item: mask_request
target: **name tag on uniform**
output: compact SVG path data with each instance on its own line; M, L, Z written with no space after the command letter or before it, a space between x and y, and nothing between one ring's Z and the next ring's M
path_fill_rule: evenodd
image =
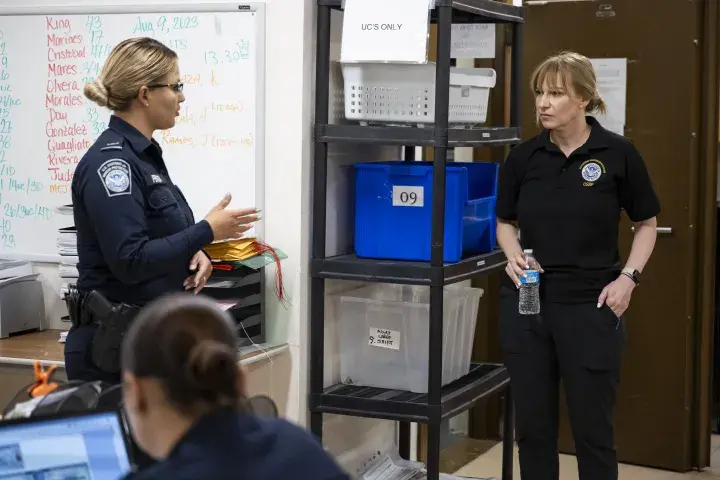
M166 182L162 175L158 174L151 174L149 177L149 183L152 184L165 184Z

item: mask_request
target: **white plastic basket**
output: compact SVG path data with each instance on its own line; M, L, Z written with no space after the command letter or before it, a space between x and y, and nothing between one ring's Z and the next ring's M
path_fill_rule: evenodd
M425 124L434 123L435 107L435 64L345 63L342 67L345 117L349 120L364 122L406 123ZM490 88L496 85L496 71L488 68L451 68L449 100L449 122L455 124L479 124L486 122Z

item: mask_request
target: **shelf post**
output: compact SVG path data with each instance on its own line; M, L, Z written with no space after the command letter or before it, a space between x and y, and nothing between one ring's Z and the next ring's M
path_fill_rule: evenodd
M523 78L522 74L523 54L522 44L523 40L523 23L517 23L512 25L511 68L511 78L510 83L511 87L510 98L510 126L521 128L520 121L521 118Z
M410 460L411 429L411 422L401 421L399 424L398 441L399 453L400 457L406 460Z
M444 263L444 244L446 193L446 165L448 148L449 98L450 85L452 9L451 5L437 6L437 53L435 83L434 154L431 235L431 269L443 268ZM429 328L429 347L428 404L434 406L441 406L443 326L443 286L433 284L430 289ZM428 426L427 463L428 480L438 480L440 467L440 428L441 418L431 418Z
M311 375L309 380L310 392L310 405L322 395L324 376L324 315L325 287L323 278L313 278L311 282L310 299L310 327L309 358ZM330 43L331 11L329 6L318 6L317 17L316 71L315 124L326 125L328 121L330 70ZM314 152L312 206L312 259L321 259L325 257L326 222L327 144L319 141L315 137ZM322 440L323 421L321 413L310 411L310 425L312 433Z

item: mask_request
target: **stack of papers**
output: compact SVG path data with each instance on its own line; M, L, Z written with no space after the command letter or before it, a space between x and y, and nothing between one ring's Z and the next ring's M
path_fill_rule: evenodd
M58 268L58 274L63 281L60 288L60 296L63 300L71 287L76 285L79 275L77 267L78 262L77 239L77 230L74 224L72 205L62 205L54 208L55 213L66 218L69 226L59 229L56 241L57 251L61 258ZM59 342L64 342L65 340L62 334Z
M62 256L77 256L77 231L75 226L63 228L58 231L57 242L58 253Z
M360 480L427 480L427 472L422 463L408 461L401 458L396 449L385 453L374 455L372 459L366 463L366 467L362 470ZM464 477L447 474L440 474L440 480L460 480L471 479L471 477ZM485 479L473 479L476 480L498 480L493 478L487 478Z
M70 205L65 205L54 207L53 211L59 215L73 215L73 208L72 204L68 204Z
M250 258L258 254L259 248L255 238L244 239L227 241L214 243L204 249L213 261L219 262L238 261L242 261Z
M70 279L76 281L79 276L79 273L77 268L78 258L77 256L62 256L60 264L58 268L59 276L64 279Z
M283 259L287 258L287 255L279 249L273 248L254 238L241 239L214 243L204 249L206 253L210 256L214 270L222 270L231 271L243 267L247 267L254 270L258 270L273 262L278 262Z

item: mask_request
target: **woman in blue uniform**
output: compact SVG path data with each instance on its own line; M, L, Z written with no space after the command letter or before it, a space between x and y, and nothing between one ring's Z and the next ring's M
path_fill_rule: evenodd
M532 73L531 84L536 100L536 113L543 132L513 149L501 169L497 207L497 239L508 259L507 284L501 292L501 340L514 394L522 480L558 479L559 382L562 378L576 450L580 480L617 480L618 469L614 438L613 415L625 337L624 315L643 270L654 249L659 202L642 157L629 139L605 129L590 113L605 111L605 105L599 94L592 62L580 54L568 52L547 59ZM531 265L540 271L540 315L520 315L518 309L518 288L528 261L522 249L532 249L538 264ZM623 209L635 226L634 242L623 266L618 247L619 223Z
M159 145L153 138L154 131L172 128L184 99L177 54L156 40L148 38L133 38L121 42L110 53L97 80L85 85L86 98L113 111L108 129L104 131L78 164L72 183L72 198L78 239L79 269L78 289L82 300L94 292L109 301L114 313L92 308L89 301L74 321L65 343L65 362L69 380L120 382L119 349L123 326L129 324L139 307L166 293L202 289L211 273L211 263L201 250L213 241L241 236L258 219L256 209L229 210L230 196L226 197L198 223L179 188L172 182Z
M248 413L243 405L246 398L244 373L240 367L237 351L237 339L232 319L212 302L199 296L170 295L147 306L139 315L129 330L123 346L124 405L134 438L138 445L158 462L150 468L129 477L133 480L167 479L180 480L212 479L277 480L349 480L349 476L343 472L309 433L284 420L261 420Z

